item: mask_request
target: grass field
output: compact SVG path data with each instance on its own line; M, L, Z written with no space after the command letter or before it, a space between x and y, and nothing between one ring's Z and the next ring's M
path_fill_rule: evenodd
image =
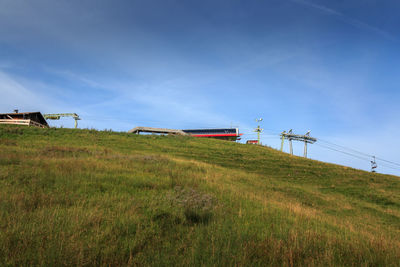
M182 266L186 265L211 266L361 266L400 266L400 177L376 174L288 155L269 148L217 140L175 136L143 136L107 131L83 130L53 128L47 129L0 126L0 265L82 265Z

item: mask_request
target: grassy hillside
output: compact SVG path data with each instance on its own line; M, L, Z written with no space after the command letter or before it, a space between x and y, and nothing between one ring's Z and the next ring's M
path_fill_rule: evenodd
M42 129L0 125L0 262L6 265L143 265L167 266L172 265L250 266L265 265L284 266L337 265L398 266L400 258L400 177L376 174L292 156L268 148L216 140L185 137L142 136L104 131L63 129Z

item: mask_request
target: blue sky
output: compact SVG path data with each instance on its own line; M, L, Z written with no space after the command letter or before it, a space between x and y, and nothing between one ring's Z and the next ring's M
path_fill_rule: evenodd
M352 0L330 1L312 0L196 1L148 0L144 1L66 0L0 0L0 112L7 112L17 108L22 111L40 111L44 113L75 112L82 116L79 127L125 131L137 126L149 126L173 128L190 128L239 126L245 140L254 138L255 117L264 117L262 143L278 148L281 140L275 135L284 130L293 129L297 133L304 133L310 129L313 136L395 162L399 161L400 142L396 138L400 128L400 33L400 2L392 0ZM309 157L316 159L369 170L370 162L319 147L318 143L309 147ZM393 165L397 170L385 167L378 162L378 171L400 175L399 166ZM55 126L73 127L73 120L66 119L51 124ZM302 144L295 145L295 154L302 155Z

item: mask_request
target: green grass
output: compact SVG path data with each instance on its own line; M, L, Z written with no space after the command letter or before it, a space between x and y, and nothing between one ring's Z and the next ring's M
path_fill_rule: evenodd
M287 155L269 148L209 139L200 139L187 137L143 136L105 131L64 129L42 129L0 125L0 259L1 265L95 265L168 266L172 265L241 266L359 266L398 266L400 261L400 177L369 173L350 168Z

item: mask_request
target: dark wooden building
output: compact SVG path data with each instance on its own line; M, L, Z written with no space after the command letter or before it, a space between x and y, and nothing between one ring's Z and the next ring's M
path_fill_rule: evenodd
M14 113L0 113L0 124L6 124L23 125L40 127L45 128L49 127L49 126L46 120L40 112L23 112L21 113L17 111L16 109Z

